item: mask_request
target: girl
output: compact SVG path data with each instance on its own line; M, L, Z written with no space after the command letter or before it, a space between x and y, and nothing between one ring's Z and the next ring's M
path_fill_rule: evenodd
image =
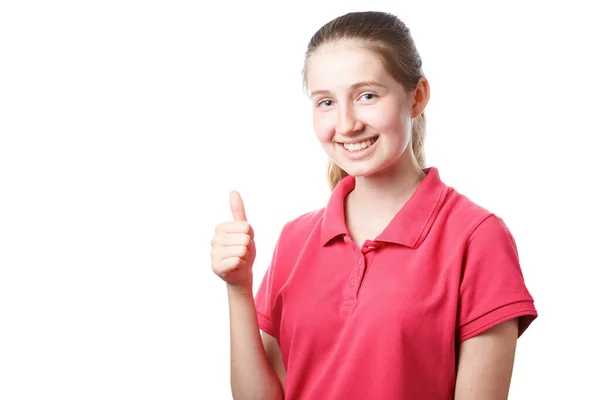
M226 282L230 312L232 394L237 399L351 399L468 400L507 399L517 339L537 316L532 297L525 286L513 237L501 219L442 182L436 167L425 167L423 152L426 107L429 97L429 84L421 69L421 60L408 28L393 15L374 11L345 14L324 25L311 39L306 54L303 80L313 106L313 123L316 136L330 158L329 175L332 193L327 206L289 221L282 230L270 264L254 298L252 292L252 265L256 255L252 229L246 218L241 196L233 191L230 198L233 221L218 225L212 244L212 269Z

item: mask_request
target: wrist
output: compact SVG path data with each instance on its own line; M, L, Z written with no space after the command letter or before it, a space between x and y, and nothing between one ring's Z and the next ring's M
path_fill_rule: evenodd
M242 283L242 282L231 283L227 282L226 284L227 292L230 294L248 295L253 296L253 293L252 282L250 279L250 282L246 282Z

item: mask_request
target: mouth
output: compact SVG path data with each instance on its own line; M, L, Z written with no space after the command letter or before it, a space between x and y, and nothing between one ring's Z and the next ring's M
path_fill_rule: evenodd
M375 136L375 137L370 138L360 142L354 143L338 143L344 147L344 149L352 153L361 151L370 147L378 140L379 136Z

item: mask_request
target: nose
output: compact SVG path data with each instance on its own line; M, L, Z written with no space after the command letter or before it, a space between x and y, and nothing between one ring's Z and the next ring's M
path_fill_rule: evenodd
M339 135L350 135L361 132L364 128L364 124L356 117L354 109L351 107L345 107L339 111L336 129L336 133Z

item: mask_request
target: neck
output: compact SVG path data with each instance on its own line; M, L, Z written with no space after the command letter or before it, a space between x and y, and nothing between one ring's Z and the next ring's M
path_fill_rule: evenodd
M378 214L396 213L406 202L412 195L426 175L418 165L414 157L401 157L396 164L384 170L369 176L362 176L356 177L354 190L349 195L349 201L355 202L356 204L363 205L372 211L379 210Z

